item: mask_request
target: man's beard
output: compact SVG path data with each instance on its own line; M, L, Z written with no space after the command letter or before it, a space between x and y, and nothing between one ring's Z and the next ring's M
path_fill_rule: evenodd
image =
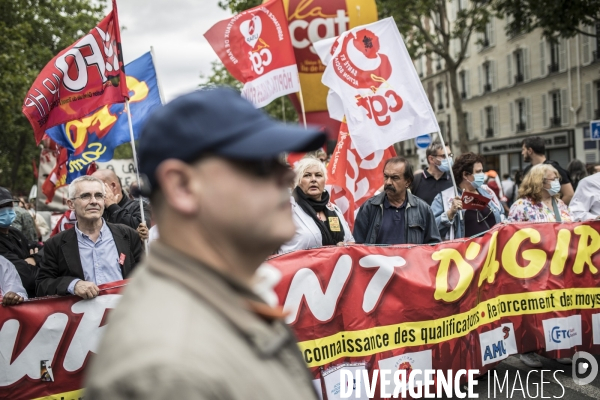
M524 162L530 163L531 162L531 158L527 153L524 157Z

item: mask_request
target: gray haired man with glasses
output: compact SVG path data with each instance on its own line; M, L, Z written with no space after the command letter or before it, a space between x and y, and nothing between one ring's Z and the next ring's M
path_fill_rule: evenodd
M125 225L108 223L102 217L105 205L105 185L100 179L90 176L82 176L71 183L68 189L68 207L76 213L77 222L74 228L66 230L47 240L36 283L36 296L61 295L73 294L88 299L96 297L99 292L98 285L121 280L127 278L141 258L142 246L138 233L133 229Z

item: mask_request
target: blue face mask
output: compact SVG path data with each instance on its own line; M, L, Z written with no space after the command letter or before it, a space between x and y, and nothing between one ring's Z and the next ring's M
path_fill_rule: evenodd
M550 189L546 189L550 196L554 196L560 192L561 186L558 180L553 180L551 183L551 187Z
M15 211L14 211L12 207L6 207L8 208L4 208L0 209L0 228L8 228L12 224L16 217Z
M448 158L444 159L441 161L441 165L438 166L438 169L442 172L449 172L453 162L452 157L450 157Z
M476 189L480 188L484 183L485 181L485 174L483 173L475 173L477 174L473 174L474 178L474 181L470 182L472 186Z

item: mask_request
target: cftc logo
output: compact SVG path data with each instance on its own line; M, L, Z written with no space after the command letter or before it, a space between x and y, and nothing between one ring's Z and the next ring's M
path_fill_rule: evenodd
M571 337L570 331L566 329L562 329L558 326L556 326L552 328L551 335L551 340L556 343L561 343L563 339L567 339Z
M574 383L581 386L586 385L594 381L594 380L598 374L599 369L597 360L589 353L582 351L574 353L573 360L572 376Z

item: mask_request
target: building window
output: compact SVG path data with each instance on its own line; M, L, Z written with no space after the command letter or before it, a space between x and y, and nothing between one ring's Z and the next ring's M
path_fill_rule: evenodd
M443 98L443 85L440 81L438 84L437 82L436 89L438 102L437 106L438 110L442 110L444 109Z
M515 83L520 83L524 81L524 65L523 52L522 50L518 50L514 53L515 65L516 72L515 77Z
M519 133L521 132L525 132L527 128L526 119L526 107L525 100L521 99L515 102L517 116L516 114L516 132Z
M491 77L491 62L487 62L483 64L484 84L483 88L484 92L484 93L491 92L492 88Z
M550 127L552 128L561 126L561 100L560 91L555 91L550 94L551 100L551 106Z
M595 115L594 119L596 120L600 119L600 81L598 81L595 83L596 89L596 103L597 107L595 110Z
M489 138L494 136L494 112L493 107L486 107L484 111L485 125L485 138Z
M557 42L551 42L550 45L550 63L548 66L548 72L550 73L554 73L559 71L559 43Z
M440 121L439 123L440 133L444 138L446 135L445 125L443 121Z
M461 93L461 97L462 99L466 99L467 97L467 86L466 73L465 71L461 71L459 74L459 78Z
M491 23L487 23L485 28L483 32L483 35L481 45L482 49L488 48L491 44Z

